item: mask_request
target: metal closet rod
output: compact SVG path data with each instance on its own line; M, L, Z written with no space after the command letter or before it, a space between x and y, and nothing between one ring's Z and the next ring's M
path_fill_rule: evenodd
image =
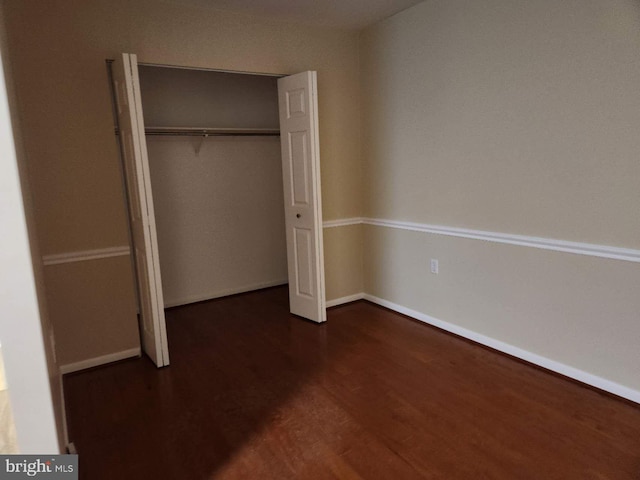
M229 128L202 128L192 127L184 128L180 127L176 128L164 127L149 127L145 129L145 135L154 136L199 136L203 137L210 136L280 136L280 131L277 129L251 129ZM119 135L119 130L117 127L115 130L116 135Z
M281 132L277 129L243 128L206 128L188 127L184 128L158 127L147 127L145 130L145 135L156 136L279 136Z

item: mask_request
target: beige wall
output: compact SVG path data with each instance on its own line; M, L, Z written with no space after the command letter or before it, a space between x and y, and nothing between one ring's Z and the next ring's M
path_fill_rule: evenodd
M23 122L30 180L33 188L36 219L41 237L42 253L46 255L128 245L128 237L120 167L115 137L105 61L123 52L137 53L140 62L283 74L312 69L318 71L324 219L358 216L361 211L361 182L359 158L358 49L356 32L310 28L199 8L146 0L133 2L126 0L54 0L45 2L4 0L20 115ZM98 337L113 320L111 303L119 301L118 314L135 323L135 305L132 297L121 299L121 285L131 283L130 265L113 257L78 268L49 265L47 277L60 295L49 295L55 332L71 336L67 343L83 342L83 347L58 351L65 362L75 362L104 349L106 339ZM121 337L109 337L109 349L115 352L127 350L136 337L123 333ZM327 286L339 296L355 293L360 287L357 273L356 285ZM80 286L91 289L92 305L72 295ZM327 246L328 250L340 251L341 245ZM83 312L83 316L69 315L61 312ZM87 332L82 338L73 336L80 331ZM92 278L100 282L86 286Z
M6 25L3 7L0 3L0 223L2 227L0 238L0 307L3 313L0 319L0 342L3 342L5 369L17 437L18 453L59 453L64 449L67 439L61 376L54 349L54 334L47 307L42 269L39 263L39 245L34 217L30 186L27 178L23 136L15 96L15 86L7 53Z
M495 0L429 0L364 31L361 40L365 215L370 217L640 249L639 185L640 117L640 4L625 0L568 2ZM380 227L364 226L365 292L632 389L640 390L639 301L640 270L635 263ZM440 260L440 274L429 274L429 258Z
M640 6L629 0L585 0L580 2L491 0L429 0L366 30L362 35L363 143L366 179L366 215L371 216L635 248L640 247L640 220L636 212L640 201L638 152L640 148L640 89Z
M280 142L278 137L215 137L205 140L198 155L193 151L201 140L190 137L150 137L147 141L150 164L164 300L166 306L175 306L274 285L287 284L287 258Z
M131 271L131 264L128 255L110 258L75 262L45 267L46 292L51 317L54 321L59 365L66 365L139 347L138 327L135 314L135 290L132 275L122 275Z
M640 273L637 263L605 259L518 246L373 226L365 226L365 289L367 293L557 362L636 390L640 390L640 355L637 346L640 330L638 322ZM429 258L439 259L439 274L429 274Z
M310 69L318 70L324 212L325 220L353 216L360 213L359 195L358 128L357 34L278 23L201 8L174 5L150 0L132 2L124 0L108 1L55 0L44 3L5 0L11 50L25 130L30 136L27 146L34 185L39 224L43 224L42 243L45 254L126 244L126 223L115 137L112 133L113 120L105 60L126 52L136 53L140 62L284 74Z
M364 292L363 269L363 254L364 250L362 225L350 225L341 227L324 229L325 282L326 286L326 297L328 301Z

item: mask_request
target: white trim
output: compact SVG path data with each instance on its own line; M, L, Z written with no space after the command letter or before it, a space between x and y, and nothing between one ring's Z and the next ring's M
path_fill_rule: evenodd
M323 224L323 228L329 228L340 227L345 226L358 225L363 223L363 217L354 217L350 218L332 220L324 221Z
M444 321L369 294L365 294L364 299L371 302L460 336L539 366L597 388L640 404L640 391L634 390L628 387L539 355L501 341Z
M606 258L640 263L640 250L634 249L546 238L469 229L402 221L375 218L355 217L351 218L327 221L323 223L324 228L329 228L360 224L384 227L464 238L488 241L498 243L530 247L554 251Z
M126 350L88 359L73 363L59 366L61 374L66 374L102 365L133 357L138 357L141 355L141 351L140 347L130 349Z
M640 263L640 250L618 247L520 235L450 227L443 226L373 218L354 217L343 219L331 220L323 222L323 228L331 228L363 224L384 227L442 235L488 241L497 243L517 245L555 251L607 258ZM130 246L119 246L100 249L62 253L42 256L44 265L52 265L130 255ZM199 300L184 299L188 303L207 299L206 295ZM242 292L234 292L215 295L222 296ZM266 288L259 286L255 288Z
M442 235L489 241L497 243L517 245L562 252L606 258L621 260L640 263L640 250L609 246L529 236L484 231L407 222L395 221L380 219L364 218L363 223L370 225L386 227Z
M334 299L330 300L326 302L326 307L328 308L364 299L365 294L362 292L355 294Z
M363 224L427 233L489 241L497 243L516 245L569 253L634 262L640 264L640 250L610 246L537 237L484 231L399 221L371 218L363 218Z
M263 76L280 78L290 75L288 74L243 71L219 69L203 67L188 66L167 64L161 64L142 62L138 62L139 67L140 66L162 68L176 69L200 71L245 75L256 76ZM113 63L113 59L107 61Z
M271 287L286 285L288 282L288 278L248 285L241 287L219 290L205 294L195 295L172 300L164 302L164 308L168 308L185 305L202 301L210 300L223 297Z
M125 256L130 254L130 250L129 246L119 246L100 249L80 251L70 252L58 254L47 255L43 256L43 262L45 266L83 261L107 258L121 256Z

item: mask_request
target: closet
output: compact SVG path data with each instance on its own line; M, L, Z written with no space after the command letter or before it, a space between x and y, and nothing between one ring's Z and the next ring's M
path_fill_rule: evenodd
M112 65L113 87L131 230L131 240L139 302L142 348L159 367L169 365L164 308L280 284L289 283L290 313L318 322L326 321L316 73L311 71L280 77L273 76L139 64L135 54L123 54Z
M255 289L287 283L287 268L282 169L279 130L277 77L140 65L139 69L140 87L155 213L163 294L165 307L175 306Z

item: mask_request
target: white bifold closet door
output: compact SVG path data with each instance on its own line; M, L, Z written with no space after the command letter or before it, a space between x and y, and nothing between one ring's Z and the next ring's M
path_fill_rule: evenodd
M124 54L114 62L113 79L116 98L120 140L125 173L136 275L140 312L142 349L158 367L169 365L169 360L164 306L152 192L143 117L136 54Z
M286 231L290 312L319 323L326 320L321 202L316 72L309 71L281 78L278 83ZM142 348L158 367L168 365L169 361L163 298L155 220L136 54L123 54L114 64L113 73L126 182L141 315Z
M322 221L320 179L318 121L316 72L308 71L278 79L278 85L285 213L290 309L292 313L317 322L326 321Z

